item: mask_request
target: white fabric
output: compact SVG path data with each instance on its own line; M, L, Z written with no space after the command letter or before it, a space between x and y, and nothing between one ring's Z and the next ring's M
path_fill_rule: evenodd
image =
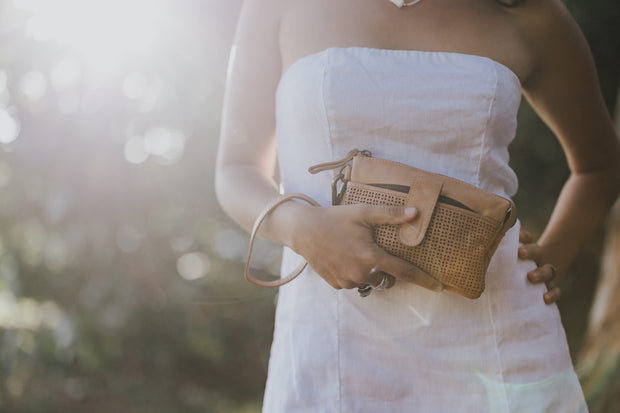
M470 412L481 413L587 412L571 361L557 306L543 304L542 296L546 286L527 283L526 274L535 264L517 259L518 224L506 234L489 266L486 290L478 300L470 300L449 292L436 293L399 281L394 288L361 299L355 290L334 290L310 269L280 290L263 412ZM454 53L353 48L331 48L296 61L282 77L277 93L277 138L283 192L303 192L329 206L332 173L308 174L309 165L341 158L352 148L369 149L374 155L458 178L495 193L510 197L517 191L517 178L508 165L507 147L514 136L521 93L518 77L506 67L485 57ZM297 265L298 256L286 249L282 269L284 274Z

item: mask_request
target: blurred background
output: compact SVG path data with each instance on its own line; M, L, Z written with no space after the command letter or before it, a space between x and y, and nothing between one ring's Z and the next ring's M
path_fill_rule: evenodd
M223 215L214 197L213 174L227 61L241 0L0 0L0 412L256 412L260 409L270 342L276 293L246 285L242 275L248 236ZM596 289L601 284L620 292L615 276L602 277L600 263L605 237L602 229L586 247L563 282L564 295L560 307L570 344L593 412L620 411L619 328L615 311ZM568 171L558 143L526 104L521 106L518 136L511 148L512 165L520 177L521 188L516 198L522 223L535 234L540 233ZM571 0L566 3L585 32L596 59L602 87L610 111L615 114L620 72L620 6L616 0ZM276 273L279 266L279 248L261 243L253 264L259 273ZM609 247L607 271L613 274L616 253ZM613 240L616 222L609 220L607 240ZM593 302L598 301L598 316L588 321Z

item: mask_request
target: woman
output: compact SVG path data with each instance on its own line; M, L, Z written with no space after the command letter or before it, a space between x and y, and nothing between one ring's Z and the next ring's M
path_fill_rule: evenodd
M569 356L566 340L555 302L560 296L553 279L563 273L587 237L599 226L619 190L620 146L601 98L591 56L582 35L559 0L530 0L509 6L497 0L423 0L402 8L386 0L245 0L229 74L217 171L217 194L224 209L240 224L249 229L262 209L280 194L273 178L277 150L282 191L307 193L324 205L316 208L299 202L284 202L269 216L260 235L286 245L282 273L290 272L301 254L312 267L280 291L264 406L266 412L322 411L331 412L582 412L587 410ZM308 166L341 158L352 148L370 149L373 155L454 177L507 197L515 194L518 182L508 164L507 146L513 137L521 91L562 143L571 172L545 231L537 242L519 246L519 224L505 235L488 268L486 290L477 301L448 292L438 292L437 282L418 273L410 264L384 252L372 240L372 225L404 222L416 219L416 210L379 207L330 206L329 175L308 176ZM382 271L398 279L394 286L361 299L356 288L382 283Z

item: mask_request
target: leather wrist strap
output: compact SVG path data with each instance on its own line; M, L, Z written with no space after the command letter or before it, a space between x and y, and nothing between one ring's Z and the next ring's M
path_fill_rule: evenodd
M257 218L254 224L251 234L247 258L245 268L245 277L248 282L254 285L265 288L271 288L278 287L287 283L295 278L304 270L307 265L305 260L294 270L286 277L270 281L265 281L257 279L251 275L249 271L250 265L250 261L253 249L255 238L261 225L267 216L277 207L283 203L295 199L302 200L316 207L322 206L312 198L304 194L298 193L292 193L279 196L264 209Z

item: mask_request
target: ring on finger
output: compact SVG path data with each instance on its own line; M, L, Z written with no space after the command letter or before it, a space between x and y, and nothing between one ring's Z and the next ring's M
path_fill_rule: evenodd
M554 265L550 264L548 264L551 271L551 279L546 282L549 282L556 279L557 275L557 269Z
M381 290L386 289L389 283L389 278L388 274L384 273L383 274L381 281L378 285L374 287L374 289Z
M366 285L359 287L358 288L358 292L359 296L363 298L369 296L371 293L373 289L373 288L371 285L367 284Z
M366 284L358 288L358 293L362 298L366 297L370 295L373 289L378 288L378 286L374 288L371 284ZM378 271L378 267L373 267L369 272L369 276L373 275ZM384 279L383 278L381 282L379 285L383 284Z

